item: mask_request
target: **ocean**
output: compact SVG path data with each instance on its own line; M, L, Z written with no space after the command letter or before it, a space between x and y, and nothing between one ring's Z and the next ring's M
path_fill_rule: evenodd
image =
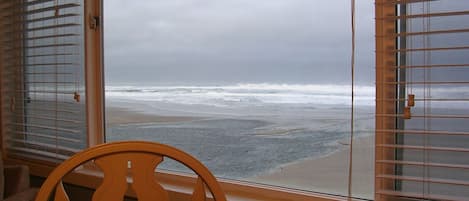
M123 108L142 113L161 116L179 116L196 117L190 121L158 123L138 123L114 125L107 126L107 141L134 139L154 141L175 146L193 155L204 163L217 177L242 180L274 171L283 165L307 159L323 157L347 147L345 143L350 135L350 86L340 85L295 85L263 83L259 84L247 84L203 86L122 86L106 86L106 103L108 107ZM374 86L357 86L356 90L355 131L357 137L371 136L374 131ZM189 170L168 160L161 168L185 172Z

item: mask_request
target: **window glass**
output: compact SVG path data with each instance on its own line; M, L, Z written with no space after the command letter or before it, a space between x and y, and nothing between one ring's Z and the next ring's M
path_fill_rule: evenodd
M154 141L169 144L188 152L198 158L218 177L268 184L304 190L346 195L347 191L348 159L348 143L350 135L350 107L351 103L350 68L351 47L350 2L345 0L327 1L293 0L234 0L212 1L208 0L136 1L104 1L105 44L107 141L134 139ZM355 196L372 198L373 180L374 78L373 1L359 1L357 7L357 74L355 123L354 186L353 191ZM179 171L185 170L169 162L164 164L164 168Z

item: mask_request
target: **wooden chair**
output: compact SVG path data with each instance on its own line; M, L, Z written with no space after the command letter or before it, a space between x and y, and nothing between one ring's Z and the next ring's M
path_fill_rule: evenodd
M87 162L92 161L103 171L104 175L103 181L93 194L92 201L108 201L123 200L128 186L127 179L130 174L133 181L130 185L135 192L139 201L148 201L152 200L169 201L168 192L159 184L155 182L154 172L157 165L161 163L164 157L173 159L185 165L196 173L198 177L191 201L206 201L206 196L205 185L212 194L215 201L227 201L224 193L216 179L204 165L192 156L182 151L167 145L149 142L135 141L127 141L123 142L115 142L96 146L78 153L62 163L50 174L43 184L36 198L36 201L47 201L55 189L54 201L68 201L69 199L64 189L62 182L62 178L77 167Z

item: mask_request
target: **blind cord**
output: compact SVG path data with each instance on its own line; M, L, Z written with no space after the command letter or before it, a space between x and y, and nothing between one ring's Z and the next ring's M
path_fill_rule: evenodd
M425 106L426 120L425 118L426 123L425 130L427 131L432 130L431 125L431 119L426 116L430 115L431 117L431 101L427 100L431 98L431 85L426 85L425 94L425 99L427 99L426 108ZM429 165L428 167L429 159L429 152L426 150L424 150L425 174L425 179L426 181L429 177L430 179L429 170ZM426 56L425 65L428 65L432 63L431 58L432 58L431 53L431 51L425 51L424 53ZM431 78L431 74L432 68L426 68L425 71L425 82L432 80ZM431 27L431 17L427 17L426 20L426 24L425 31L430 31ZM432 47L431 43L430 36L426 35L425 42L425 48L430 48ZM430 12L430 2L426 2L426 5L425 14L429 14ZM424 144L425 147L429 146L429 140L428 135L425 135ZM426 194L430 194L430 183L426 183L426 189L425 195Z
M413 89L413 70L415 69L411 68L405 71L408 71L409 77L408 79L405 79L410 81L409 88L409 90L410 94L414 94ZM409 25L405 28L411 33L413 32L413 23L412 25L413 20L406 20L406 23ZM408 37L407 39L409 42L408 46L410 46L410 49L414 49L413 42L413 37ZM408 61L406 65L410 65L410 66L414 65L413 62L412 56L406 56L406 58ZM414 14L413 13L412 8L414 6L407 5L406 6L409 11L410 15ZM407 43L406 46L407 48Z
M55 90L55 103L55 107L54 116L56 120L54 122L54 127L58 129L58 120L57 122L58 116L58 107L59 109L58 102L58 90L59 84L56 84L54 88ZM54 54L55 54L54 58L55 62L54 69L54 76L55 82L59 83L58 74L58 68L59 68L57 64L58 62L58 51L59 53L58 47L54 47ZM55 130L55 156L57 160L59 155L58 150L59 142L58 137L59 139L59 134L58 130ZM58 0L54 1L55 6L54 15L55 17L59 15L58 2ZM59 23L58 22L58 18L53 19L53 23L56 27ZM54 36L54 43L55 45L59 44L58 38ZM58 35L58 28L54 28L54 35Z
M423 104L424 105L423 114L424 118L423 123L423 128L426 132L427 130L427 125L428 121L427 114L427 107L428 101L426 101L427 97L427 89L428 85L427 74L428 72L426 68L423 73L423 78L424 82L423 89L423 96L425 100ZM428 48L427 40L428 36L426 35L422 35L423 48L425 49L423 52L422 57L423 55L423 62L424 66L429 64L427 58L427 52L426 48ZM426 169L427 163L425 155L426 155L426 150L423 150L421 154L424 166L422 167L422 171L421 175L424 181L426 178ZM422 182L421 194L422 198L426 198L426 182ZM427 28L428 24L427 18L422 18L422 30L427 31L428 31ZM427 2L422 2L421 9L422 9L422 13L427 14L427 6L428 6ZM426 140L426 136L424 134L422 137L423 145L425 149L427 146Z
M348 200L352 200L352 183L353 149L354 127L354 99L355 65L355 0L351 0L351 55L351 109L350 114L351 120L350 133L349 154L348 175Z

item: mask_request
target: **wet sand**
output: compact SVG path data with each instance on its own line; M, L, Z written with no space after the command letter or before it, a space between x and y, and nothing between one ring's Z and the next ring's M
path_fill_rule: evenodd
M324 192L338 194L346 194L348 181L348 168L349 148L338 151L322 158L303 160L282 166L271 172L251 179L256 182L291 186L303 189L307 188L313 191ZM374 137L370 136L357 139L354 142L352 185L352 191L354 196L372 198L372 192L374 180L374 154L369 154L374 152Z
M106 107L106 123L108 126L112 125L116 125L142 123L142 124L147 123L167 123L184 122L198 119L202 119L200 117L178 116L161 116L149 114L145 114L144 112L138 111L133 111L129 109L116 107Z

